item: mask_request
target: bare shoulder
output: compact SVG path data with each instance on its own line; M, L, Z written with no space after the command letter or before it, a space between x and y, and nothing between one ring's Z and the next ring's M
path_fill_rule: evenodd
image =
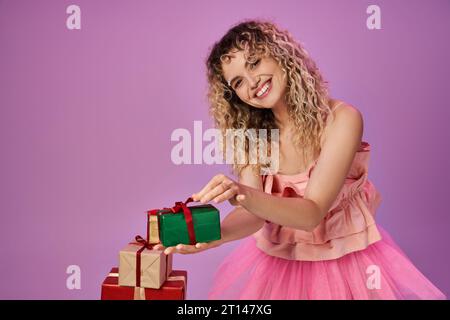
M336 109L335 114L337 122L339 122L342 124L340 125L345 124L349 126L354 129L358 129L358 127L362 127L363 125L363 118L362 114L359 109L352 105L344 102Z
M340 118L344 117L345 118L360 117L362 116L360 111L354 106L344 101L340 100L331 100L334 102L332 102L330 107L332 111L336 118L339 115Z
M363 118L361 113L357 108L352 105L346 103L342 103L335 111L334 109L336 119L340 119L338 121L346 123L350 125L356 125L363 124Z
M342 131L348 132L356 137L361 136L362 139L363 127L364 123L362 114L359 109L354 106L343 101L336 101L332 107L331 106L334 117L333 121L327 125L326 134L325 136L331 136L342 133Z

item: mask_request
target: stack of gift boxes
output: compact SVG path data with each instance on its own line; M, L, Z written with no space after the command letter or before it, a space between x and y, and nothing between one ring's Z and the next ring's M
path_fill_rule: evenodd
M172 208L155 209L147 211L147 237L136 236L134 241L126 245L119 253L119 267L113 267L102 284L101 300L185 300L187 289L187 272L183 270L172 270L173 254L166 255L163 250L157 250L152 247L160 242L165 247L175 246L179 244L194 244L198 242L208 242L221 239L220 218L219 210L210 204L191 206L186 205L194 199L189 198L184 202L176 202Z

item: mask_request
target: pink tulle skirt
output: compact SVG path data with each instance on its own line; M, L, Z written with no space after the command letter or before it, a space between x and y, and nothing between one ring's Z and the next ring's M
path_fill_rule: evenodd
M241 299L291 300L318 299L326 300L335 299L446 299L445 295L437 288L417 269L390 237L387 232L379 228L383 238L379 241L360 251L354 252L337 259L322 261L308 261L288 260L268 255L256 247L256 241L253 235L243 240L222 262L215 274L213 283L208 295L208 299L236 300Z

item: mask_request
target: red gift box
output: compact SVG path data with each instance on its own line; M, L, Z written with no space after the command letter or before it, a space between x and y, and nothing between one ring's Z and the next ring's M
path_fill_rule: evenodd
M101 300L186 300L187 276L187 271L181 270L173 270L167 279L163 284L160 289L142 288L138 287L120 286L118 284L118 268L114 266L102 284L101 296Z

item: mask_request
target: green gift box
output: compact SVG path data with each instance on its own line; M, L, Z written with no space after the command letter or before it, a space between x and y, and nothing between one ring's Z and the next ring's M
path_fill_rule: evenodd
M190 197L185 203L177 202L176 206L172 208L166 208L155 211L158 218L158 228L159 238L161 242L165 247L174 246L178 244L194 244L198 242L209 242L221 239L220 217L219 210L212 205L208 204L187 207L186 204L192 200ZM192 218L192 222L186 221L187 216L189 221L189 215L187 211L189 211ZM153 214L148 216L149 222ZM191 235L189 231L191 229Z

